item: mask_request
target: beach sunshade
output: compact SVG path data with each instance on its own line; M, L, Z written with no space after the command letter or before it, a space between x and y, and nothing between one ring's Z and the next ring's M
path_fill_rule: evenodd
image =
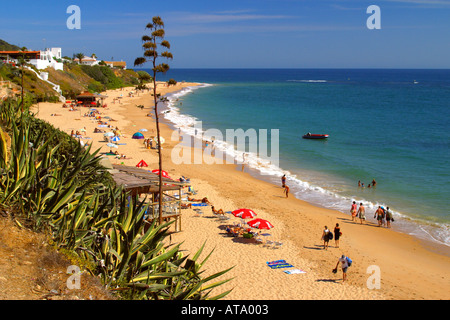
M148 166L144 160L142 160L135 166L138 167L148 167Z
M114 142L120 141L120 138L117 136L113 136L110 140Z
M259 219L259 218L248 222L247 225L248 225L253 228L264 229L270 229L274 227L269 221L263 219Z
M165 141L165 139L161 136L160 137L160 141L162 145ZM158 142L158 138L159 137L155 136L153 137L152 137L155 142L157 143Z
M147 132L148 130L144 128L139 130L139 131L143 132Z
M112 132L108 132L104 134L104 136L109 137L115 136L114 135L114 133Z
M163 170L161 172L162 172L162 176L166 178L171 179L171 178L167 172ZM152 172L159 175L159 173L160 171L157 169L153 170L152 171Z
M236 217L239 217L243 219L249 218L253 218L257 215L256 214L253 210L249 209L237 209L239 210L235 210L231 213Z
M132 139L144 139L144 135L142 133L138 132L137 132L133 134Z
M117 145L113 143L108 143L107 146L110 147L114 148L118 148L118 145Z

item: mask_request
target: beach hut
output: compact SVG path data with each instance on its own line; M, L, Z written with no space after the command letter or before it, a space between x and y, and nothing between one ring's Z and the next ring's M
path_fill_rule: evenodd
M93 101L95 105L96 103L96 96L92 93L88 92L84 92L76 96L76 98L79 104L87 105L91 105L91 104Z
M149 196L146 201L150 202L150 206L147 220L151 221L159 218L159 176L145 169L123 165L112 164L113 169L111 172L113 178L116 183L124 187L125 192L130 192L132 196L143 194L148 194ZM174 195L181 195L183 184L178 181L163 177L162 179L163 205L162 219L175 219L175 232L181 231L181 198Z
M138 132L137 132L133 134L132 139L144 139L144 135L142 133Z

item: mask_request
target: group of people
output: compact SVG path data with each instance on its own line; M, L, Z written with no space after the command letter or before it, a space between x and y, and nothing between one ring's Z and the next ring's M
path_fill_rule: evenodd
M372 181L372 182L367 185L368 188L374 187L372 188L376 187L377 183L374 178ZM364 186L365 188L364 183L362 183L359 179L358 183L358 187L364 188Z
M323 247L326 251L327 250L329 241L333 239L334 237L335 243L335 247L339 249L339 244L340 238L342 234L339 224L337 222L334 228L334 234L330 231L326 225L322 233L321 240L323 240Z
M145 146L146 149L152 149L154 148L153 143L153 139L151 138L147 138L149 139L144 139L144 142L143 142Z
M374 218L376 218L378 223L378 226L385 226L389 228L391 227L391 221L395 221L394 220L392 212L389 207L383 208L385 207L379 206L378 207L376 211L375 210ZM362 225L366 218L365 215L365 210L366 210L362 202L360 205L358 209L357 206L356 201L353 201L352 205L351 206L350 212L352 216L352 221L356 221L357 218L361 219L360 220L360 225L361 223Z

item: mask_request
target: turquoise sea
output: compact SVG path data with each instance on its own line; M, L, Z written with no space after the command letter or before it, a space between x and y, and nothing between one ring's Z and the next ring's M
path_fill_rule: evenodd
M217 140L213 143L241 161L243 152L247 151L246 159L256 177L280 184L280 176L286 173L291 191L296 197L314 204L348 213L353 200L367 204L369 220L378 205L389 206L395 213L394 229L450 247L449 183L450 101L450 70L338 69L173 69L157 80L175 79L179 81L199 82L205 85L195 88L188 88L171 96L165 118L185 132L194 134L192 125L197 121L201 121L203 131L213 128L218 129L225 135L226 129L279 129L279 163L267 165L250 151L248 144L245 150L233 151L233 146ZM327 140L305 140L300 137L307 132L330 134ZM367 186L373 179L377 181L376 188L358 187L359 180Z

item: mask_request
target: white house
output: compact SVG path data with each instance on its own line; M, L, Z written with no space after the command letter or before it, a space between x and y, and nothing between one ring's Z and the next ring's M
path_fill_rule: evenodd
M90 57L84 56L81 61L82 66L83 65L87 65L91 66L98 65L100 61L99 61L94 57L96 56L92 56ZM80 62L78 61L80 60L76 59L74 60Z
M40 58L35 61L30 61L31 64L35 65L38 70L46 69L46 68L50 66L56 70L63 70L62 55L62 53L61 48L50 48L52 49L47 49L44 51L40 51Z
M63 70L63 64L61 59L62 57L61 48L51 48L51 49L42 50L36 51L0 51L0 57L2 57L6 63L10 63L17 64L19 57L24 56L29 64L34 65L38 70L42 70L48 67L52 67L56 70Z

